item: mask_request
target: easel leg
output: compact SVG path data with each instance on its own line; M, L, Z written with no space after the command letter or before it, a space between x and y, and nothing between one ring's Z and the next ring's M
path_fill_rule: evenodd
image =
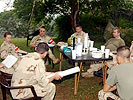
M80 62L80 71L78 75L78 79L77 86L77 92L78 90L79 80L82 68L82 62Z
M75 80L74 91L74 95L77 95L77 72L75 75ZM75 68L78 64L77 61L76 63L75 61Z
M103 70L102 68L103 72L103 82L105 85L106 80L107 68L107 62L105 60L103 63Z
M60 65L59 69L61 72L62 68L62 65L63 57L62 53L60 53Z

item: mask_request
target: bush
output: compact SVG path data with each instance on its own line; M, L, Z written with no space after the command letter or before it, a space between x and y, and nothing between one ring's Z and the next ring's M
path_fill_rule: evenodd
M128 20L129 19L119 17L118 19L117 17L117 26L120 27L121 31L122 29L122 37L125 41L126 45L129 46L131 45L131 41L133 41L133 22Z
M68 16L59 16L55 21L54 29L54 33L58 34L57 35L58 41L62 41L66 42L68 38L69 38L72 33L71 32L71 22Z
M100 16L94 16L90 14L84 14L80 16L80 23L83 28L83 31L87 32L92 40L94 40L98 42L100 41L101 42L105 41L104 40L103 36L105 27L106 27L107 22L105 18ZM54 33L58 34L57 35L58 40L61 41L65 41L66 43L66 41L71 35L72 34L73 34L71 26L71 21L68 16L59 16L55 21L54 29Z
M122 28L132 28L133 26L133 22L128 20L128 19L123 18L119 18L118 20L117 18L117 25Z
M95 41L98 42L103 42L104 40L103 33L104 35L104 30L107 24L107 21L104 17L100 16L95 16L91 14L84 14L80 16L80 20L81 18L80 22L82 26L84 31L88 33L89 33L90 38Z
M129 46L131 45L131 41L133 41L133 29L131 28L129 29L121 29L122 31L122 37L125 41L126 45Z

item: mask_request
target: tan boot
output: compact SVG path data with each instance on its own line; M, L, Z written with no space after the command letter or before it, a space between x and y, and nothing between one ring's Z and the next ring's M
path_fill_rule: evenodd
M58 64L60 61L59 57L58 59L57 57L53 62L54 64Z

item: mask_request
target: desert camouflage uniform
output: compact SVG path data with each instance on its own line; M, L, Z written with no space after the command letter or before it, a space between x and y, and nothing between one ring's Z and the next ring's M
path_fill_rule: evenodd
M46 69L44 63L45 62L41 59L39 54L35 52L34 53L30 53L23 58L20 63L13 75L11 82L11 85L14 86L23 86L32 85L34 88L37 94L37 96L39 96L43 97L42 100L53 100L55 94L56 88L55 90L55 85L53 83L49 83L49 79L47 79L45 73L46 75ZM28 98L33 96L31 91L29 90L31 89L20 89L16 90L11 90L11 95L12 93L13 98L17 99L24 98Z
M9 68L5 67L5 66L1 68L0 69L1 71L9 74L13 74L14 71L17 67L21 59L20 55L19 57L18 54L18 53L20 49L13 44L12 43L8 43L5 41L4 41L1 46L0 49L1 59L5 59L3 58L9 55L12 55L16 57L17 59L18 57L18 61L12 66L14 67Z
M77 43L77 38L81 38L81 42L83 43L84 41L84 36L85 32L81 31L80 33L74 32L76 33L72 34L70 38L68 38L68 41L70 41L73 35L75 38L75 43Z
M105 44L106 49L110 49L112 51L116 51L118 47L126 45L125 44L125 43L123 39L118 39L112 38L108 40ZM95 75L93 75L94 71L97 71L103 67L103 63L98 63L96 64L91 64L89 69L86 71L88 72L82 73L83 78L84 76L88 77L91 76L91 77ZM113 55L113 62L112 60L108 61L107 60L107 65L109 69L108 72L108 74L110 70L114 63L118 62L117 61L116 55Z
M30 45L36 45L36 46L41 42L43 42L48 43L51 38L52 37L50 37L46 35L42 37L43 36L38 35L36 36L31 40ZM48 55L50 59L52 59L54 62L56 59L56 58L53 54L51 50L49 48L48 54L50 55Z
M105 92L102 90L100 90L98 94L98 96L99 100L107 100L107 97L109 97L113 99L114 100L122 100L120 98L111 92Z

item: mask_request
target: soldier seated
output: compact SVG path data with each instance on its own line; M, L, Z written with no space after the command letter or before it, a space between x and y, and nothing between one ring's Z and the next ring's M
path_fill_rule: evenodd
M54 80L58 80L62 78L61 77L56 71L55 75L49 78L46 78L46 74L47 75L51 72L46 72L46 67L43 60L46 56L48 52L49 48L47 44L43 42L41 43L39 43L36 48L36 52L32 53L28 53L28 55L27 55L21 60L19 65L18 66L16 70L13 74L11 82L11 86L25 86L32 85L34 88L37 94L37 96L42 97L43 97L42 100L53 100L54 96L56 91L55 86L53 83L50 83ZM16 89L11 91L12 97L15 99L23 99L28 98L33 96L32 91L31 93L30 89Z
M129 47L125 46L122 46L117 49L117 57L118 63L119 65L112 67L112 68L109 74L105 84L104 83L104 87L103 90L99 91L98 96L99 100L107 100L107 97L109 97L115 100L133 100L133 94L132 96L133 89L133 85L132 87L133 81L133 77L132 79L133 73L132 74L133 67L133 63L130 62L130 51ZM117 88L118 96L115 95L111 92L115 90L116 90Z
M76 32L74 34L73 33L69 39L68 37L68 42L69 46L71 43L70 42L73 36L74 38L75 36L75 45L77 42L77 38L80 38L82 40L80 42L84 43L84 36L85 32L83 31L81 26L79 25L77 25L76 28Z
M104 44L106 49L110 49L110 51L113 51L111 52L116 53L117 48L121 46L124 46L125 44L124 40L122 39L120 35L121 33L120 29L116 27L115 26L113 33L112 33L114 37L114 38L109 39L105 44ZM82 73L83 78L84 77L93 77L94 75L94 71L97 71L103 67L103 64L101 63L97 63L99 64L91 64L89 69L86 71L88 72ZM109 68L109 70L112 66L117 64L116 55L113 56L113 61L107 61L107 65Z
M46 35L45 32L45 28L43 25L40 29L40 34L36 36L31 40L30 44L30 48L34 48L39 44L37 43L44 42L48 44L49 43L55 45L55 43L52 39L52 38ZM59 58L56 58L53 54L51 50L49 48L48 55L50 59L52 59L54 64L59 63L60 59L59 61Z
M5 67L2 67L0 70L4 72L9 74L13 74L14 71L19 63L20 59L21 61L21 56L20 58L19 54L24 54L22 53L26 54L28 53L24 51L19 49L18 47L11 43L11 33L7 32L4 34L4 41L1 46L0 48L1 58L1 59L5 59L8 55L12 55L16 57L17 59L18 57L18 61L12 66L14 67L9 68L9 69Z

